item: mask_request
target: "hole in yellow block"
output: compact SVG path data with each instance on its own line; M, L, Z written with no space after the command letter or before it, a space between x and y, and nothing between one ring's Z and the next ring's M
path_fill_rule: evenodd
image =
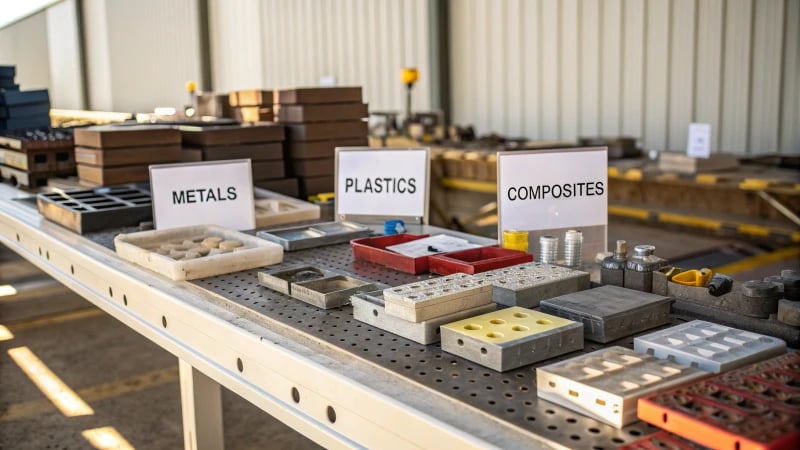
M553 322L549 320L545 319L540 319L536 321L537 324L542 325L549 325L553 324Z
M525 326L518 325L514 325L511 330L520 332L529 331L529 328Z
M464 326L464 328L467 330L481 330L483 327L481 325L475 324L469 324Z
M493 339L502 338L504 337L504 334L497 332L488 332L486 336Z
M499 319L493 319L489 321L491 324L500 325L505 324L506 322L505 320Z
M513 316L517 318L524 318L528 317L528 314L524 313L521 313L518 312L513 314Z

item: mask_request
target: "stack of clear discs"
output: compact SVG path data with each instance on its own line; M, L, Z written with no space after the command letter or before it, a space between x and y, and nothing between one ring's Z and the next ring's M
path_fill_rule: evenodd
M539 259L541 263L554 264L557 262L558 248L558 238L554 236L545 235L540 237L539 241L540 249L540 257Z
M581 267L582 259L582 249L583 237L582 232L574 230L569 230L565 233L564 248L565 266L577 269Z

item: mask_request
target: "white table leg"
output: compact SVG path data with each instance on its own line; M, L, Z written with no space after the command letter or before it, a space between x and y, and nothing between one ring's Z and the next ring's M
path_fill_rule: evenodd
M179 368L184 438L184 449L189 450L224 450L224 445L221 394L220 385L179 358Z

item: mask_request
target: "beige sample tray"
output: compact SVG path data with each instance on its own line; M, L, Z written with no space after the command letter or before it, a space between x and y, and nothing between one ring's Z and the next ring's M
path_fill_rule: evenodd
M255 199L255 211L256 227L261 228L274 225L279 225L304 221L317 220L320 218L320 206L304 201L285 196L272 192L268 192L264 197Z
M214 225L202 225L162 230L155 230L119 235L114 240L117 254L122 258L137 264L174 280L190 280L241 271L280 263L283 258L283 250L281 246L249 235ZM208 254L190 259L177 259L181 251L186 252L193 248L203 246L203 241L211 237L218 238L224 241L239 241L242 245L229 251L217 249L220 253L212 252L210 247ZM164 246L175 246L175 256L158 253L166 251Z

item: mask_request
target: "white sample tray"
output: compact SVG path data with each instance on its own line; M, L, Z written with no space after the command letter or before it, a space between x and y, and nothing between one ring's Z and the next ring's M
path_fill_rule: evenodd
M161 230L155 230L117 235L114 240L117 254L123 259L130 261L174 280L191 280L246 270L280 263L283 258L283 248L279 245L236 231L213 225L201 225ZM173 244L177 246L190 247L188 240L199 245L205 238L216 237L228 241L240 241L243 246L224 253L207 255L185 260L158 253L162 245Z
M616 346L600 350L536 369L536 384L538 397L563 406L615 427L620 428L637 420L637 402L640 397L695 380L708 374L705 372L670 361L657 359L649 355L636 353L632 350Z
M634 350L639 353L645 353L660 359L667 359L709 372L719 373L786 353L786 343L780 339L699 320L686 323L634 338Z
M255 199L255 212L256 228L261 228L269 226L315 220L320 219L320 206L311 203L269 191L256 192L262 196Z

